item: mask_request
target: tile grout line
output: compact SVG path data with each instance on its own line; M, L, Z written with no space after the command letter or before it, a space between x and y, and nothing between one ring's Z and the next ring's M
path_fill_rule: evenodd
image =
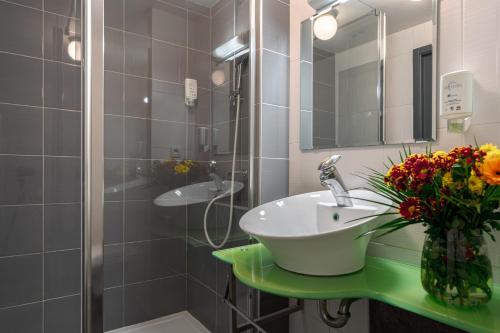
M42 333L45 333L45 0L42 0L42 45L41 43L42 51L42 204L41 208L42 214L41 218L42 218L42 275L42 325L41 329Z
M126 215L125 204L126 200L125 193L125 188L122 194L122 216L121 220L122 228L122 243L123 241L122 250L122 289L121 293L122 297L121 304L122 308L121 315L121 327L124 327L126 322L125 315L126 298L125 277L126 272L125 268L126 262L125 263L126 257L125 253L126 249L125 245L126 229ZM121 112L123 116L122 123L122 156L125 156L126 149L125 120L125 106L126 100L125 79L125 75L122 77L122 107ZM122 71L125 73L126 63L126 57L125 53L126 45L125 31L126 19L126 11L125 7L127 2L123 0L122 3L122 37L123 41L122 46ZM126 180L125 173L125 159L121 163L122 171L122 184L125 184Z

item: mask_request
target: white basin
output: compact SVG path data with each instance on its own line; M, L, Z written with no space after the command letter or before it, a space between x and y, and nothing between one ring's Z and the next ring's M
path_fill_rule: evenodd
M230 189L231 185L231 181L222 181L226 190L222 192L218 192L213 181L208 182L198 183L182 187L165 193L157 197L154 201L155 205L166 207L181 206L205 202L207 202L217 196L222 195L221 199L230 195L231 193ZM242 182L235 181L234 186L234 194L242 190L244 186Z
M291 271L309 275L327 276L348 274L363 269L365 262L366 251L371 235L357 238L361 234L370 230L381 222L381 217L371 217L372 215L386 212L390 207L354 198L359 198L388 203L386 199L372 192L363 190L354 190L349 192L353 202L353 207L337 207L333 196L330 191L321 191L298 195L267 203L253 209L246 213L240 220L241 229L261 242L271 253L276 264L281 267ZM363 218L353 222L349 222L359 218Z

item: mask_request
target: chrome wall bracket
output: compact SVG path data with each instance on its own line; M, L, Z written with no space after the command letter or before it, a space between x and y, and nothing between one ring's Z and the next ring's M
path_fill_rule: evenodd
M323 322L327 325L334 328L341 328L345 326L349 320L351 315L350 314L350 307L353 302L359 299L342 299L339 305L339 310L338 308L337 316L333 316L329 313L326 300L318 300L318 308L320 316Z
M296 304L269 314L254 319L249 316L237 306L236 289L236 278L231 270L229 276L224 297L224 301L231 309L230 318L231 328L230 332L235 333L244 332L251 329L254 329L262 333L266 333L266 330L261 326L290 315L296 312L302 311L304 307L303 300L297 298ZM242 317L247 323L238 326L237 317L238 315Z

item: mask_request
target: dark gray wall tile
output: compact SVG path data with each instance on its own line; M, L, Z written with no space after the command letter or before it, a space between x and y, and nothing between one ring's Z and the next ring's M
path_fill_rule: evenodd
M67 297L59 299L46 301L44 304L44 322L45 332L56 333L81 333L81 298L79 294L75 296Z
M216 319L216 308L217 296L216 294L197 282L191 279L188 279L188 286L187 305L189 312L195 316L208 330L212 332L215 331Z
M263 47L287 55L289 54L289 42L290 20L290 7L282 2L275 0L270 0L266 1L263 1L263 17L262 28L264 32L263 35Z
M260 204L275 200L288 196L288 184L289 162L287 159L269 159L263 158L261 161L261 175Z
M195 278L200 281L205 285L209 287L214 290L216 289L216 259L212 256L211 252L211 248L208 244L204 243L199 243L190 242L188 245L188 250L187 255L188 259L187 264L187 271L189 275Z
M42 7L42 1L44 0L12 0L11 2L35 8L41 9Z
M211 88L211 82L210 78L211 74L211 60L210 55L205 53L192 50L188 50L188 71L187 76L190 78L195 78L198 82L198 86L204 88Z
M80 292L81 288L81 250L71 250L69 251L62 251L45 253L44 258L44 280L45 284L44 288L45 294L44 293L45 298L52 298L76 294Z
M152 56L152 60L153 78L166 81L180 83L184 82L186 70L186 48L172 45L156 41L153 41Z
M123 247L122 243L117 245L110 245L104 246L104 288L108 288L116 286L119 286L123 284Z
M107 26L119 29L123 29L123 16L124 0L105 0L104 3L104 22L105 26Z
M107 71L104 71L104 110L105 114L123 115L124 91L124 82L123 84L124 77L123 75Z
M81 152L81 129L82 125L81 118L82 116L80 112L67 111L54 109L46 109L44 115L44 132L45 154L56 156L80 156Z
M234 34L234 1L229 1L225 4L220 5L225 6L219 9L214 6L213 10L212 25L212 49L214 49L230 39ZM220 1L221 4L224 1Z
M125 157L130 158L140 158L145 159L150 158L151 154L151 121L149 120L130 118L125 118Z
M51 12L66 16L76 17L80 17L80 9L81 7L80 0L43 0L45 1L44 5L44 9L49 12Z
M186 122L187 117L190 113L184 103L184 86L180 84L174 84L153 80L152 85L152 93L151 116L152 118L180 122ZM201 91L198 89L198 96L200 97ZM199 97L199 103L203 103L202 102ZM193 113L197 113L200 111L194 111ZM206 100L202 101L206 103Z
M103 305L104 319L103 317L105 331L111 330L119 328L123 326L123 287L104 290Z
M42 254L35 254L16 257L0 258L0 307L4 307L39 301L42 297Z
M151 118L151 90L152 82L150 79L134 77L130 76L125 76L125 115L144 118Z
M262 150L261 154L263 157L278 158L288 158L289 148L289 109L285 107L279 107L268 105L262 105L262 111L261 120L262 118L261 140L265 143L269 144L262 144Z
M125 73L145 77L151 77L151 58L152 50L151 39L146 37L139 36L127 33L125 35ZM156 70L156 66L154 66L155 72ZM163 59L165 61L167 60Z
M11 54L0 53L0 102L27 105L42 106L42 86L43 82L42 69L42 60L13 55Z
M126 286L125 293L125 324L130 325L185 310L186 304L186 282L184 276L179 276L162 279Z
M184 124L165 121L161 121L153 120L151 126L151 157L154 159L163 159L171 155L171 153L174 149L179 151L181 155L181 158L186 158L187 153L186 140L186 125Z
M104 124L104 156L108 158L118 158L123 157L123 139L124 121L123 117L119 116L109 115L105 115Z
M4 2L0 2L0 51L12 52L37 57L42 57L42 12L32 9Z
M264 50L262 57L263 67L262 71L263 75L262 86L262 102L282 106L288 106L289 102L289 58L285 56L267 51Z
M79 202L81 199L81 158L63 157L45 157L45 203L52 203Z
M42 138L43 114L41 108L17 106L5 104L0 104L0 153L5 154L26 154L35 155L42 154Z
M105 39L104 66L105 70L115 71L116 72L123 72L124 60L124 35L122 31L119 31L112 29L105 28ZM105 3L109 3L106 0Z
M123 199L123 175L124 169L123 164L124 164L123 160L119 159L104 159L104 199L108 201L114 201Z
M151 35L152 17L152 11L154 0L143 0L139 1L131 0L125 0L125 30L139 34L149 36Z
M0 156L0 182L3 186L0 186L0 204L18 204L41 203L42 199L42 157Z
M187 7L189 11L188 12L201 14L206 16L210 16L210 7L201 5L202 4L195 3L192 1L187 1Z
M82 230L81 215L81 204L58 204L56 205L46 205L44 212L44 223L45 251L81 248L81 234Z
M164 3L157 1L154 5L152 12L152 19L151 26L153 38L183 46L187 46L187 13L186 9L168 5Z
M16 255L19 254L41 252L42 250L42 206L8 206L0 207L0 256Z
M44 58L49 60L60 61L73 64L80 64L81 54L80 52L80 58L73 59L70 55L68 48L70 41L81 41L81 33L80 20L63 16L47 13L45 13L44 18Z
M80 67L56 62L45 61L44 76L45 98L44 96L45 106L47 107L77 110L81 110L81 72Z
M200 50L206 52L211 52L211 25L210 18L206 16L197 14L190 11L188 15L188 46L193 49Z
M165 277L177 274L185 273L185 265L186 259L185 242L178 239L163 239L136 243L130 243L125 245L125 283L132 283Z
M43 317L42 302L37 303L0 310L0 322L4 331L11 333L43 333Z
M123 242L123 202L104 202L104 244L108 244L119 243Z

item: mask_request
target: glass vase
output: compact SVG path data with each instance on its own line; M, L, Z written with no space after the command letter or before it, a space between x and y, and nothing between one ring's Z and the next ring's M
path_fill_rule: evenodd
M462 306L476 306L486 303L491 299L493 290L492 266L488 255L485 239L480 231L474 231L466 233L456 229L452 229L443 232L435 233L429 232L424 243L421 266L421 279L424 289L435 298L447 304Z

